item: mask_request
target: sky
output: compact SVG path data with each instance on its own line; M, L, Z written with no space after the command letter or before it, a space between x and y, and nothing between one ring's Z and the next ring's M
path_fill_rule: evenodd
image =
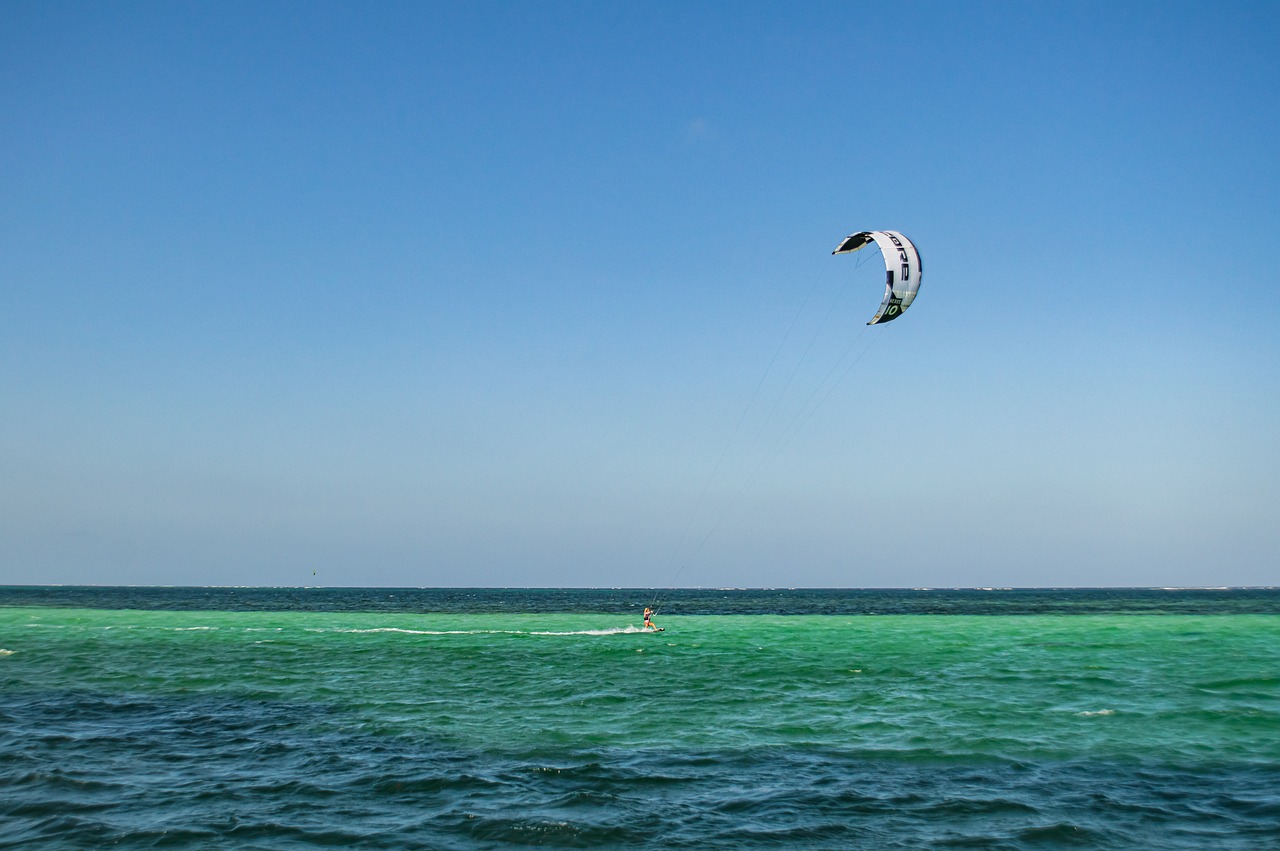
M0 2L0 584L748 587L1224 586L1280 584L1280 39L1280 7L1270 2L909 2L869 6L814 2L481 2ZM919 297L901 320L868 328L885 289L880 259L830 255L845 234L882 228L907 233L925 261Z

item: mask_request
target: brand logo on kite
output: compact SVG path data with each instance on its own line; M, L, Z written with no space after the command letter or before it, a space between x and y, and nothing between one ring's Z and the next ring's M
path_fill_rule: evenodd
M900 277L903 282L910 280L910 266L907 252L901 241L895 236L890 233L889 238L898 249L899 258L902 262Z

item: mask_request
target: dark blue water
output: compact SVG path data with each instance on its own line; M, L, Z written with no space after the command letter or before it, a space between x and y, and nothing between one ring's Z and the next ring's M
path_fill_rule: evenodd
M626 614L653 604L668 612L689 615L720 614L959 614L992 615L1102 613L1203 614L1280 614L1280 588L1188 589L1124 588L1072 589L720 589L442 588L275 588L102 586L0 586L0 606L38 606L164 610L496 613L605 612Z

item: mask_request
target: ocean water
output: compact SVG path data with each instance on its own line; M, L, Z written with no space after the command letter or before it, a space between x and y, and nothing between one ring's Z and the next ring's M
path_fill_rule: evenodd
M0 588L0 848L451 848L660 846L686 848L1280 848L1280 590L790 591ZM662 634L640 632L640 608L657 600Z

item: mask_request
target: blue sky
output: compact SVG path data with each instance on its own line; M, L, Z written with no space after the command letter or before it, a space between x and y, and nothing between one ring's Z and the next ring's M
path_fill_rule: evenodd
M1274 257L1280 225L1280 8L1270 3L908 3L869 7L815 3L4 3L0 18L0 584L976 586L1280 584L1280 281ZM902 321L867 329L883 290L882 270L829 252L850 231L900 229L919 245L926 267L920 296Z

